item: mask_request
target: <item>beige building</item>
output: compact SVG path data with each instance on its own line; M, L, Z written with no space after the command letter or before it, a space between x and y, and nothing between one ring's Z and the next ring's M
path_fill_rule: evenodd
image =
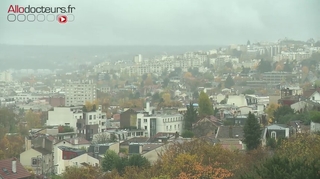
M53 156L52 152L45 149L41 147L37 148L31 148L25 151L20 154L20 163L25 167L32 168L35 173L39 175L45 175L54 171Z

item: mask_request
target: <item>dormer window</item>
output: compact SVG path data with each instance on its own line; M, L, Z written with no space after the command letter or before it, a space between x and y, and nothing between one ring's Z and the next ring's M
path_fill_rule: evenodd
M273 131L271 133L271 138L277 139L276 138L276 133L277 132Z

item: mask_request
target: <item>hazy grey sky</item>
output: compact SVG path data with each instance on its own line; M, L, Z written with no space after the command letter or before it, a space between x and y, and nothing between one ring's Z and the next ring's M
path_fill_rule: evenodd
M320 0L0 0L0 43L9 44L70 45L183 45L221 45L233 43L244 43L248 40L255 41L266 40L275 41L280 38L287 37L302 40L306 40L311 37L320 39ZM39 22L35 23L25 22L21 23L17 22L11 23L7 21L7 11L10 4L24 6L28 5L37 6L66 6L70 4L76 8L74 13L76 21L61 25L57 22Z

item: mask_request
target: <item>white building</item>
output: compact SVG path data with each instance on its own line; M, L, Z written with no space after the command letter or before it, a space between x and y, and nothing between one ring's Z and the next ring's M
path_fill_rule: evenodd
M106 113L103 113L101 110L101 106L99 106L99 107L96 111L88 112L84 113L85 125L93 125L98 124L98 133L103 132L106 130L106 124L107 120Z
M7 82L11 82L12 80L12 76L11 72L7 71L3 71L5 72L1 72L0 75L0 81Z
M142 56L143 55L139 54L135 56L134 57L134 62L137 63L141 63L142 61Z
M57 163L56 164L56 174L60 175L61 174L65 171L66 167L77 166L79 167L89 165L98 167L99 165L99 160L95 158L90 156L84 151L78 149L62 146L61 146L57 148L56 153L57 151L55 159Z
M92 102L96 100L97 94L96 89L96 85L92 82L94 81L80 81L76 82L73 82L65 85L65 105L68 106L74 105L72 106L80 105L84 105L87 101Z
M46 125L49 126L58 126L62 125L65 126L69 126L75 129L76 129L77 118L78 119L83 119L84 114L83 116L82 106L77 106L79 107L56 107L52 110L54 111L48 111L48 119Z
M98 132L102 132L106 130L106 119L107 121L106 113L103 113L100 105L97 110L89 112L83 112L82 110L82 106L78 106L76 107L55 107L53 111L48 111L48 115L47 126L61 126L59 125L65 126L69 126L76 130L77 129L77 125L78 119L85 119L85 124L83 125L93 125L98 124ZM79 131L77 132L81 133L83 132Z
M143 129L147 130L146 137L151 137L155 135L160 132L170 132L174 133L177 132L181 134L183 131L184 120L183 115L179 114L155 114L151 115L143 113L138 113L137 116L137 128L139 129Z

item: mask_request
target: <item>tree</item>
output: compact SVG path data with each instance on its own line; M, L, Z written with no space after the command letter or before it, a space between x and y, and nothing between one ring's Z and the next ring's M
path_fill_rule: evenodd
M287 115L291 115L294 114L294 110L289 106L281 106L276 109L278 110L275 110L273 114L274 118L274 120L278 122L278 123L282 120L280 119Z
M65 179L72 179L76 178L89 179L96 179L101 177L102 173L98 167L94 167L90 165L86 166L78 167L76 166L68 167L67 166L65 171L62 175L62 178Z
M213 115L214 111L213 113L213 107L208 95L202 91L199 96L199 107L198 111L200 116L211 115Z
M11 133L17 132L16 123L16 116L13 111L8 108L0 108L0 140L6 133L10 132Z
M170 79L169 78L165 78L163 81L162 86L164 88L166 88L168 85L170 81Z
M270 61L267 61L263 59L261 59L258 65L257 70L258 72L263 73L272 71L272 66Z
M153 85L153 82L151 74L148 74L146 79L144 81L144 85L147 86Z
M155 173L155 176L167 175L170 178L187 179L210 178L221 179L228 178L233 176L232 170L234 166L238 165L238 161L234 160L238 154L234 152L224 149L219 145L214 146L202 140L194 140L190 142L178 143L168 146L168 147L165 153L161 153L160 156L161 160L155 163L153 167L157 169L157 173Z
M255 91L252 89L248 89L244 91L243 90L242 94L255 94Z
M0 160L3 159L15 157L19 157L20 153L24 151L23 147L24 143L24 138L20 135L5 135L0 141Z
M184 120L185 122L184 129L186 130L190 130L191 132L192 128L192 125L195 121L196 123L197 117L197 111L194 107L193 103L191 103L187 106L187 110L184 116Z
M150 167L151 165L147 158L144 157L140 155L136 154L135 155L131 155L128 160L128 166L132 166L146 169Z
M38 113L36 113L31 110L30 110L26 113L25 117L25 121L27 122L29 128L35 128L42 127L41 122L40 114Z
M270 103L272 104L269 104L265 110L266 114L267 114L269 119L271 118L271 120L274 116L274 112L280 107L280 105L275 103Z
M292 72L293 69L291 64L290 64L289 60L287 60L283 68L284 71L287 72Z
M184 78L191 78L192 77L192 73L188 72L185 72L184 74Z
M109 135L106 133L100 133L96 135L95 136L92 142L96 144L104 144L109 142L110 141L109 139Z
M250 112L248 115L248 117L244 127L244 143L246 144L247 150L252 150L258 148L261 142L261 131L260 126L257 119L256 119L255 115Z
M232 77L230 76L232 75L228 75L227 79L226 77L225 86L226 88L230 88L235 85L235 83Z
M194 137L194 133L190 130L185 130L183 131L181 136L184 138L193 138Z
M192 97L193 95L193 99L197 99L198 101L199 96L199 92L198 91L194 91Z
M272 157L267 159L260 165L256 167L255 168L250 174L247 174L243 176L241 176L241 179L254 179L252 178L259 179L271 178L275 179L279 178L284 179L291 179L314 178L320 178L319 168L320 164L320 160L314 160L310 163L305 160L307 159L300 158L296 160L289 160L288 158L275 155L275 156Z
M121 162L121 158L112 150L107 150L102 161L102 167L103 171L111 171L115 169L117 169L117 167Z

